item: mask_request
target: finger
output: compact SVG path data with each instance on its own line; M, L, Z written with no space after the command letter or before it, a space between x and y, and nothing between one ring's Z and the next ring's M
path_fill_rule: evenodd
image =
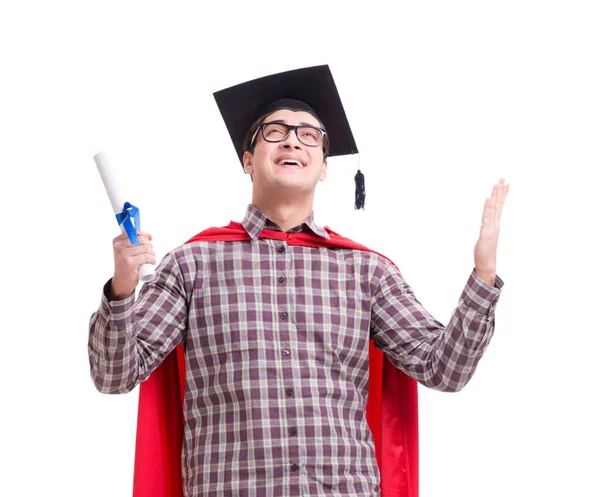
M489 196L486 200L487 220L488 224L494 219L491 217L492 213L492 209L495 204L496 195L497 189L496 185L494 185L491 192Z
M505 198L508 191L509 185L505 183L505 179L501 179L498 184L498 199L503 202Z
M501 187L500 183L497 184L493 186L492 199L495 205L498 200Z
M123 248L127 248L136 247L137 245L132 244L126 234L124 237L118 237L114 239L113 244L115 250L122 250Z
M497 197L497 187L495 187L492 196L489 200L489 208L488 210L489 214L488 225L492 225L495 220L496 215Z
M484 205L484 207L482 217L482 227L486 226L489 224L490 216L490 208L491 200L490 198L486 198Z
M498 202L500 198L500 193L502 189L502 182L505 180L499 179L501 180L492 187L492 193L489 198L491 203L490 209L492 210L492 214L496 215L495 214L497 210L498 206ZM494 219L492 216L492 220Z
M142 236L150 240L154 239L153 238L153 236L151 234L144 231L137 231L138 237Z
M130 259L131 263L137 266L139 266L146 263L155 264L156 264L155 255L152 253L143 253L145 254L140 254L135 256Z
M150 236L146 236L148 235L144 233L139 233L138 235L138 239L139 239L141 244L146 245L151 245L151 241L152 239L150 234Z
M497 214L500 207L500 201L502 188L501 182L500 182L494 187L493 208L493 218L494 222L497 218Z
M497 191L497 184L494 184L492 188L491 195L490 193L490 198L493 199L496 191Z
M113 244L127 240L128 240L128 235L125 233L121 233L121 234L113 239Z
M123 247L118 251L124 256L127 257L132 257L143 254L150 254L154 255L154 250L152 245L140 245L138 246L134 245Z
M503 185L502 189L499 196L498 207L497 206L496 217L497 221L499 224L501 218L505 201L509 188L510 185Z
M137 245L132 244L128 238L127 234L123 234L113 239L113 244L115 248L126 247L134 247ZM146 237L146 234L139 233L138 238L140 245L151 245L151 238Z

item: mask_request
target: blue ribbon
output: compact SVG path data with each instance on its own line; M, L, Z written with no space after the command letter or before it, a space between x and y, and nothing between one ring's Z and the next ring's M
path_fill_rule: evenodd
M134 245L140 246L140 242L135 229L140 230L140 217L138 208L128 202L125 202L122 213L116 214L116 218L120 226L122 225L131 243Z

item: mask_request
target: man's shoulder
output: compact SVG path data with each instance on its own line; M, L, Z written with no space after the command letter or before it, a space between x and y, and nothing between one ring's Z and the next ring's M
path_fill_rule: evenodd
M230 242L247 240L249 238L245 232L235 231L227 228L230 227L214 227L203 230L174 248L169 252L177 258L188 256L194 253L198 254L215 252L223 249L224 242Z
M221 227L212 227L204 230L198 233L186 241L185 244L197 242L238 241L240 241L249 239L249 236L241 223L231 221L228 225Z
M387 256L375 249L349 238L345 237L334 231L329 227L325 225L325 229L329 235L333 244L353 250L363 254L368 257L382 262L389 262L394 265L393 261Z

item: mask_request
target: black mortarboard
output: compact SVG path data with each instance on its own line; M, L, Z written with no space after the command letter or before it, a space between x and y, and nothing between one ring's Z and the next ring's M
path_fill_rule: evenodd
M327 132L329 140L329 156L345 155L359 153L331 72L327 64L284 72L252 80L214 93L215 99L226 125L238 156L241 162L244 151L244 139L252 124L261 116L282 109L287 109L305 111L315 115L322 123ZM356 208L364 207L364 177L359 170L355 178L357 187L356 198Z

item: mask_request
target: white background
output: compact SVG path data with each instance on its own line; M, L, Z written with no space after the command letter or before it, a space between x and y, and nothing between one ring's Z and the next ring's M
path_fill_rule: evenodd
M353 211L353 181L357 157L330 159L328 180L317 188L316 221L388 255L397 263L422 302L441 322L448 319L470 272L483 204L494 182L504 176L511 185L502 223L497 273L507 282L497 309L497 332L472 382L458 395L420 390L422 496L599 496L598 368L598 213L597 179L600 121L600 10L592 1L414 2L245 2L105 2L3 2L0 10L0 200L2 216L2 324L0 449L3 459L0 495L130 496L138 390L125 396L101 396L91 384L87 354L87 323L100 300L102 284L112 275L112 238L119 233L92 157L104 149L124 168L121 179L142 211L143 228L153 233L159 257L204 228L241 219L252 192L249 178L243 175L211 92L263 75L327 62L332 70L356 138L367 183L367 210Z

